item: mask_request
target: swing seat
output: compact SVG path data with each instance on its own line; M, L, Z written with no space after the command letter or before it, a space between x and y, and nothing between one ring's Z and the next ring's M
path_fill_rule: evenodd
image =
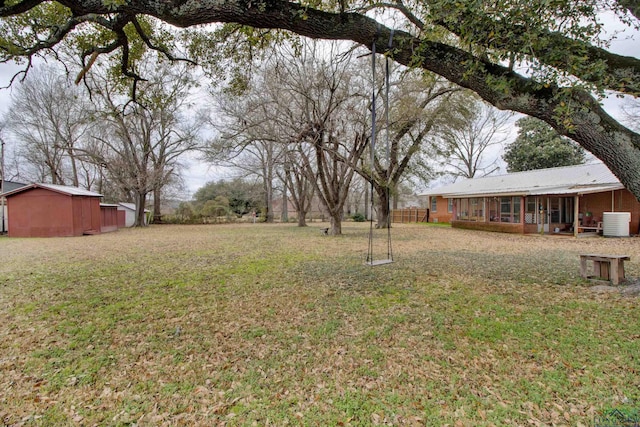
M365 265L374 266L388 264L395 262L392 260L394 259L383 259L379 260L371 261L367 261L364 263Z

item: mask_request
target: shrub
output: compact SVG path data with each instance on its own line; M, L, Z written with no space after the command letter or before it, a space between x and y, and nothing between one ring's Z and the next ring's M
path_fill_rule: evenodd
M363 214L359 213L355 213L351 218L352 218L354 222L365 222L366 220L365 216Z

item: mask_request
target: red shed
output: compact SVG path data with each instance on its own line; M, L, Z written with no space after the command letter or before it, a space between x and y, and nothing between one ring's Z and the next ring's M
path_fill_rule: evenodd
M101 225L100 194L76 187L48 184L31 184L6 193L9 220L8 235L12 237L37 237L80 236L84 234L97 234L101 232Z
M101 219L101 232L104 233L118 230L118 205L114 204L108 204L100 203Z

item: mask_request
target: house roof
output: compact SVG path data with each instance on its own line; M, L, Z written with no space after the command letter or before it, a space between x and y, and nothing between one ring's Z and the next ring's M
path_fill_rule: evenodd
M625 188L603 163L592 163L582 165L518 172L509 174L470 179L466 179L452 184L430 190L424 195L438 195L449 198L461 197L527 195L541 195L546 194L563 195L579 195L621 189Z
M102 197L102 194L97 193L84 189L78 187L68 186L54 184L36 183L26 185L15 189L11 191L4 193L4 196L9 197L22 192L33 189L37 188L41 188L50 190L55 192L72 196L79 196Z
M6 180L2 182L2 187L5 193L12 191L19 188L28 185L24 183L15 182Z
M119 202L118 205L124 208L135 212L136 208L136 205L133 203ZM149 209L145 209L145 212L150 212Z

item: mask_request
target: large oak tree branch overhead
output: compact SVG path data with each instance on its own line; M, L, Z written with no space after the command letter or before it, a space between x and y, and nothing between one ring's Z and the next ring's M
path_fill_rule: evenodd
M629 56L618 55L580 40L575 40L557 32L540 29L532 33L532 29L506 22L489 18L489 17L463 10L454 14L444 11L439 12L433 22L445 28L458 36L465 38L468 32L473 32L472 44L496 52L513 53L530 57L549 67L555 68L568 75L572 75L587 83L593 84L600 89L611 90L631 94L636 96L640 95L640 59Z
M419 38L407 32L395 30L392 58L401 64L420 67L436 73L453 82L474 91L484 99L499 108L512 110L536 117L550 124L560 133L573 139L606 163L625 185L640 201L640 136L621 125L609 116L591 95L577 88L560 87L552 82L539 82L522 76L501 65L451 45ZM105 2L99 0L86 0L74 1L62 0L59 2L69 8L75 17L92 13L106 15L115 13L128 16L149 15L178 27L188 27L215 22L236 23L257 28L282 29L312 38L349 40L370 48L374 41L378 52L386 51L391 29L381 25L373 19L359 13L331 13L282 0L137 0ZM31 1L0 9L0 16L7 16L22 12L38 3ZM629 87L640 87L636 75L631 75ZM620 4L632 11L636 2L628 1ZM540 61L546 62L542 51ZM615 56L607 56L607 63ZM638 60L630 59L634 65ZM564 66L557 62L556 67Z
M618 3L621 7L625 9L630 13L636 18L640 21L640 2L636 0L619 0Z

